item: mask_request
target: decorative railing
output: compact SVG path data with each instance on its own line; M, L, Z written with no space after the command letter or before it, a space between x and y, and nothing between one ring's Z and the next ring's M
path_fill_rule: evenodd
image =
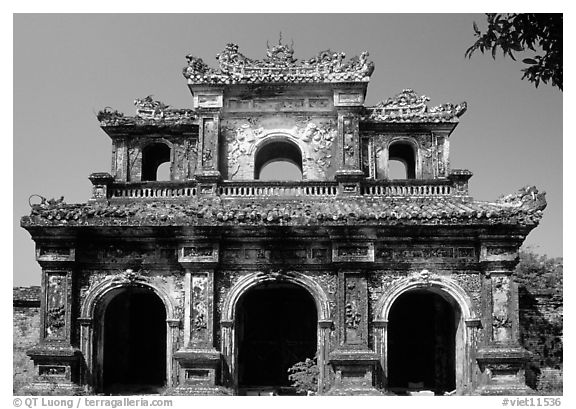
M366 182L361 185L361 194L364 196L414 196L422 197L437 196L447 196L453 194L452 183L449 181L421 181L413 180L405 181L370 182Z
M338 193L338 184L335 182L277 182L259 181L237 182L230 182L226 181L221 183L218 188L218 195L226 197L273 197L277 196L284 197L323 197L336 196Z
M279 197L318 198L335 197L342 193L338 182L332 181L219 181L214 189L208 189L208 195L215 195L225 198L270 198ZM367 197L438 197L456 195L467 195L467 190L457 189L451 180L410 180L382 181L366 180L360 182L360 195ZM201 192L199 183L195 181L145 182L111 183L107 190L109 199L172 199L194 197L207 194Z
M110 198L127 199L137 198L146 199L171 198L194 197L198 194L196 182L140 182L136 183L115 183L110 186L109 191Z

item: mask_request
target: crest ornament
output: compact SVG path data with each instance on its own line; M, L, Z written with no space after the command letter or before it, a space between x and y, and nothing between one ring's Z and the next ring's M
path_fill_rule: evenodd
M409 279L410 281L422 283L428 286L431 285L431 281L440 279L440 276L438 274L429 272L427 269L422 269L424 270L414 272L409 275Z

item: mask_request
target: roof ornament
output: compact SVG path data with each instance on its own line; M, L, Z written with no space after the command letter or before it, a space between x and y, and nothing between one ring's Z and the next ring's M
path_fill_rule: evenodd
M405 89L395 96L379 103L375 107L367 108L369 114L367 119L384 122L458 122L458 118L466 111L467 107L466 101L456 105L449 103L444 104L434 107L429 108L427 102L431 99L424 95L419 96L411 89Z
M279 38L278 45L274 45L271 49L267 40L267 51L266 53L267 57L265 61L271 64L279 65L288 64L294 64L297 60L293 58L294 51L293 46L293 39L291 46L286 45L282 43L282 32L279 32Z
M136 116L145 119L160 119L164 117L164 111L170 107L162 102L154 100L152 95L149 95L142 99L138 98L134 100L134 104L136 107Z
M545 196L546 192L539 192L535 186L526 186L521 188L516 192L500 198L497 201L498 204L508 205L515 207L536 210L544 210L547 205Z
M238 44L228 43L223 51L217 55L219 70L210 68L199 58L187 54L188 66L183 69L183 74L192 84L217 84L285 82L294 83L325 82L367 82L374 69L374 63L368 60L368 52L364 52L358 57L345 61L345 53L328 50L322 51L316 56L307 60L299 60L294 57L294 41L289 45L282 43L282 33L280 33L278 44L270 45L269 41L266 42L267 49L265 58L261 60L250 59L239 52Z

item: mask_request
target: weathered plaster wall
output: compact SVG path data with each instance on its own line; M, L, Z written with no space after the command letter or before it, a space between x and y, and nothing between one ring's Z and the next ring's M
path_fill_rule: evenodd
M220 140L223 145L221 149L224 154L222 160L222 171L224 179L237 180L247 180L254 179L254 164L255 154L260 146L267 141L276 138L284 138L298 145L302 154L303 180L322 180L331 179L338 165L336 161L337 150L337 122L335 118L276 114L259 117L241 118L230 118L222 120L220 132L221 136Z
M14 289L13 300L13 390L15 394L18 394L21 388L27 384L31 380L34 373L34 366L33 362L26 354L27 350L37 344L39 339L40 317L40 287L21 287Z
M555 393L562 391L563 359L563 303L561 294L556 294L552 291L543 290L530 292L524 287L520 287L520 329L521 341L524 347L534 354L533 358L527 372L527 381L530 386L536 389L541 393Z

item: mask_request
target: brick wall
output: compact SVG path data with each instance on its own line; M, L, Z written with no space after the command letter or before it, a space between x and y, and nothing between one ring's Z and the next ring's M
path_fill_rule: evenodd
M541 394L562 394L563 345L563 306L562 293L553 289L545 290L529 290L525 287L519 287L521 342L534 355L526 374L527 383Z
M40 287L19 287L13 289L13 393L18 394L20 389L24 386L31 380L34 373L34 366L32 360L26 355L26 351L33 346L38 343L39 336L40 316L39 312L40 306Z

